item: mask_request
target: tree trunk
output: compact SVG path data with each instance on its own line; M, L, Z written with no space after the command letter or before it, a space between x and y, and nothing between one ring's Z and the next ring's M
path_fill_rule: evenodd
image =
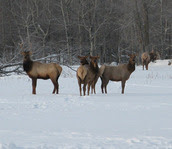
M70 49L69 42L68 29L65 15L64 9L63 0L59 1L61 2L61 11L62 13L64 26L65 30L66 43L67 53L68 51L69 62L67 63L71 64L72 63L71 60L71 54Z

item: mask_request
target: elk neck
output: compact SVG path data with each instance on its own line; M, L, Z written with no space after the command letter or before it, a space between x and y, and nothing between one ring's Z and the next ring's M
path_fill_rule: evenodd
M135 63L131 63L129 60L129 63L127 65L128 71L132 73L134 70L135 72Z
M29 58L28 59L23 61L23 67L24 71L28 72L27 73L31 71L33 65L33 61Z
M93 72L97 74L99 70L97 63L95 68L93 63L92 65L92 62L90 62L90 63L90 67Z

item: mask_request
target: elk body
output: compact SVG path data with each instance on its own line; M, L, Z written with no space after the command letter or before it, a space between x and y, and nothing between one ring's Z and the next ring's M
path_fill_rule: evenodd
M99 58L98 56L92 57L94 56L90 56L90 60L91 60L89 64L87 60L87 62L85 61L86 59L86 57L78 57L80 60L81 65L80 66L77 70L77 74L76 74L78 81L79 88L80 94L81 97L82 95L81 83L82 85L83 83L83 93L85 97L86 87L88 84L88 88L87 93L89 96L90 87L93 83L97 74L98 74L98 68L97 59ZM84 61L85 63L82 62ZM84 58L85 60L83 60Z
M153 62L158 59L160 59L160 56L158 52L154 52L154 51L153 49L150 53L146 52L144 52L141 56L142 63L143 69L144 71L144 65L146 69L147 71L148 69L148 64L152 61Z
M124 90L126 81L128 80L132 72L135 71L135 59L136 55L135 54L131 54L133 55L130 55L130 58L128 64L121 64L117 66L112 66L102 65L100 68L100 75L102 83L101 85L102 93L104 93L104 90L106 94L107 92L107 85L109 82L109 80L114 81L121 81L122 89L122 94L124 94Z
M32 94L36 94L36 91L37 79L42 79L46 80L47 79L51 79L52 82L54 86L53 93L53 94L56 93L58 94L59 92L59 86L58 79L62 71L62 67L58 64L54 63L45 64L47 63L41 63L36 61L32 61L30 57L31 53L30 51L26 52L21 52L21 53L23 56L23 66L24 70L27 74L32 80Z
M144 65L147 71L148 69L148 65L150 62L150 56L148 52L144 52L141 56L142 63L143 69L144 71ZM151 55L151 59L153 57L152 53Z

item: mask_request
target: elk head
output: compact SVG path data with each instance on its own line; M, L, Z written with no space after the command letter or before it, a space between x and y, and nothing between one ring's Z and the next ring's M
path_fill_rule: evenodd
M97 61L99 58L99 56L90 56L90 60L91 60L90 62L93 66L94 68L98 67L97 62Z
M78 57L80 60L80 64L85 65L85 64L89 64L87 60L88 56L78 56Z
M127 55L130 57L129 62L133 65L135 65L135 59L137 55L135 54L129 54L131 55Z
M31 60L30 59L30 55L33 53L30 51L25 51L20 53L22 54L20 55L23 55L23 61Z

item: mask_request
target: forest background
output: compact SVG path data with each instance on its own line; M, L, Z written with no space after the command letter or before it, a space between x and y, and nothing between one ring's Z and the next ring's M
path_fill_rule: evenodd
M12 72L19 72L22 64L22 57L19 53L23 50L31 50L33 54L33 59L46 62L56 62L65 65L72 65L79 64L78 55L100 55L100 64L113 62L122 63L127 62L127 55L131 53L138 53L138 59L137 63L140 64L140 54L146 51L150 52L153 50L159 52L161 59L172 59L172 21L171 17L172 13L172 0L0 0L0 74L8 74ZM23 43L23 48L20 48L19 43ZM13 66L13 69L8 69L6 68Z

